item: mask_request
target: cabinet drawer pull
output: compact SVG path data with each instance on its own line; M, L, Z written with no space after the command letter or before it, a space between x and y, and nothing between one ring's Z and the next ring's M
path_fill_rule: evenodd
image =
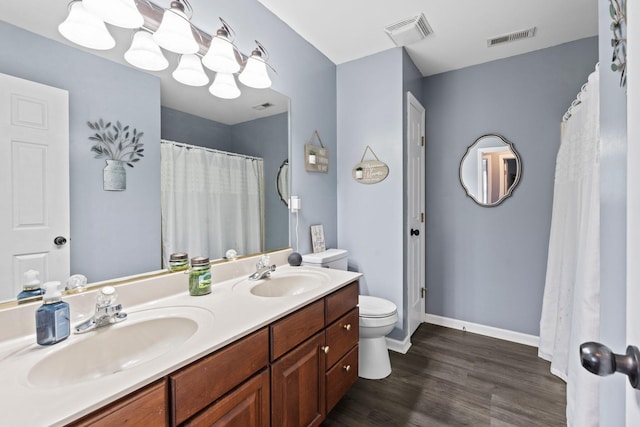
M348 324L343 325L343 327L346 331L350 331L351 329L351 324L348 323Z
M349 372L351 368L351 366L349 365L345 365L344 367L343 365L343 370L344 368L345 372Z
M322 346L321 349L325 354L328 354L330 349L329 350L329 346Z

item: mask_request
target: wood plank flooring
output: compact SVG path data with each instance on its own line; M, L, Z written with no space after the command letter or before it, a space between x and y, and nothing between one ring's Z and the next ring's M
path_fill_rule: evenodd
M549 364L538 358L536 348L429 324L422 324L412 338L412 346L406 355L390 352L393 372L387 379L373 381L359 378L357 382L327 417L322 426L368 427L433 426L537 426L552 427L566 425L565 409L566 405L565 383L549 373Z

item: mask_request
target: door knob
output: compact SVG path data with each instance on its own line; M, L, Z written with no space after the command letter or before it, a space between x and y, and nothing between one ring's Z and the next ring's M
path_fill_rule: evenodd
M54 244L57 246L62 246L66 244L67 243L67 239L65 237L61 236L58 236L54 238Z
M636 389L640 388L640 350L635 346L627 346L626 354L622 355L613 353L607 346L596 342L587 342L580 345L581 362L583 367L592 373L601 376L606 376L618 372L628 375L631 386Z
M410 234L412 236L419 236L420 232L418 229L411 229Z

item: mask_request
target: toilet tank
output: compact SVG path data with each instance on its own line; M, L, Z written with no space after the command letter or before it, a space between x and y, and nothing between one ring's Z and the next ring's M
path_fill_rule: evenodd
M348 265L347 251L342 249L327 249L326 251L308 254L302 256L302 264L304 265L346 270Z

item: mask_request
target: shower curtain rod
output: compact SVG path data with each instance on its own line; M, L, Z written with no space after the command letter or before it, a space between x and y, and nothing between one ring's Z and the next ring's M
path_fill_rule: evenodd
M570 105L566 113L563 115L562 122L567 122L572 115L574 109L581 103L583 94L586 92L587 83L584 83L581 87L580 91ZM599 61L595 67L595 72L599 72Z
M250 156L237 153L229 152L200 146L183 143L169 140L161 139L161 143L171 144L189 149L198 149L214 153L223 154L229 156L235 157L239 157L251 160L263 160L263 158L259 157Z

